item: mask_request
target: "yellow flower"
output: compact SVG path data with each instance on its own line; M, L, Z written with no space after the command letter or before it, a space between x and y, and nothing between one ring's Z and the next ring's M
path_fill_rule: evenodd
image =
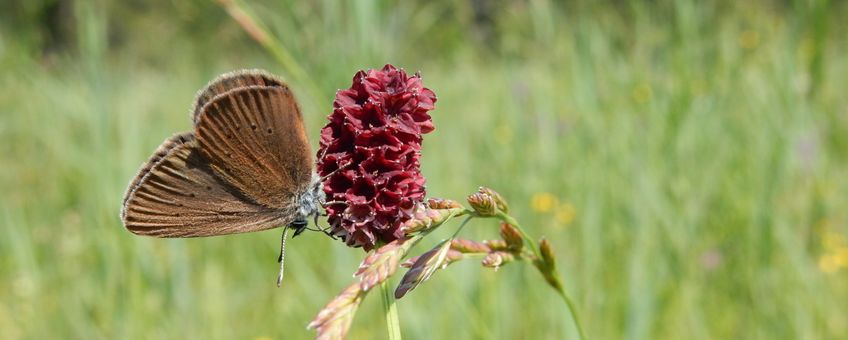
M825 273L830 274L836 272L839 268L839 264L838 264L835 256L831 255L824 255L819 258L818 265L821 271Z
M633 90L631 95L634 100L638 103L645 103L649 101L652 97L652 87L648 83L644 83L636 86Z
M848 267L848 247L842 247L838 249L837 249L832 256L833 257L835 262L839 267L843 267L844 268Z
M742 48L747 49L752 49L758 46L759 40L759 36L758 32L749 30L742 33L739 38L739 43Z
M843 247L845 243L844 237L839 233L831 231L827 231L824 235L823 240L823 244L825 249L829 251Z
M557 198L550 193L545 192L541 192L533 195L531 199L531 207L535 212L542 213L547 213L552 211L557 204Z
M509 125L505 124L499 124L495 129L495 140L502 144L506 145L511 143L513 139L513 130Z
M572 204L566 202L559 205L557 208L555 216L558 222L563 225L569 225L574 219L576 215L576 210Z

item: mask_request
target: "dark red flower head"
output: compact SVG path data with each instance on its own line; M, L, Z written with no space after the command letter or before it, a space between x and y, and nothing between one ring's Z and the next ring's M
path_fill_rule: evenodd
M415 206L423 201L425 194L425 180L421 173L419 160L423 134L433 131L434 127L427 112L433 109L436 96L431 90L423 87L420 75L410 76L403 70L387 64L380 70L359 71L354 77L351 88L337 92L329 122L321 131L320 147L317 154L317 171L324 179L323 188L326 195L328 220L334 234L341 237L349 246L362 246L369 251L379 241L390 242L403 236L400 225L411 217Z

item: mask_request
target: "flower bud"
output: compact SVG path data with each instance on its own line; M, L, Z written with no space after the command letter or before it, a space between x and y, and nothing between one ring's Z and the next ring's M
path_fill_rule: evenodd
M497 204L494 198L490 195L478 192L468 196L467 200L470 206L476 211L478 215L485 217L494 216L497 211Z
M444 268L448 265L458 261L462 260L464 257L463 253L457 250L451 248L448 252L444 262L441 268ZM406 260L399 266L406 268L411 268L414 263L421 257L417 256Z
M431 198L427 201L429 209L446 209L463 208L459 202L453 200L447 199L435 198Z
M497 239L493 240L484 240L483 242L487 247L491 249L491 251L505 251L509 250L509 246L506 241L505 241L501 239Z
M341 339L345 338L356 311L362 301L365 294L360 288L358 281L348 287L322 309L314 319L308 324L307 329L316 329L318 333L316 339Z
M395 298L401 299L405 294L414 289L421 283L429 279L436 270L442 268L447 265L446 260L451 244L449 241L444 241L429 251L419 256L404 276L401 281L395 292Z
M404 238L396 240L376 249L364 259L354 276L359 278L360 290L367 291L378 284L386 280L395 273L400 264L400 260L406 255L412 245L416 243L417 239Z
M492 251L490 247L483 243L466 239L453 239L451 242L451 249L459 251L461 253L488 253Z
M549 267L553 268L555 265L555 257L554 252L550 243L548 240L543 238L539 243L540 252L543 260Z
M496 204L497 209L507 214L509 209L506 202L500 194L493 190L489 188L485 187L479 187L478 192L491 196L494 200Z
M533 263L539 270L545 279L547 283L556 289L561 289L562 285L556 273L554 252L549 241L543 238L539 242L539 247L541 258L533 260Z
M489 267L497 269L504 264L514 261L515 257L512 253L500 251L496 251L488 254L482 261L482 265L485 267Z
M407 235L431 229L437 227L449 219L462 214L465 209L460 206L457 208L427 208L422 204L417 207L412 214L412 217L401 225L401 230Z
M508 249L514 252L519 252L523 247L523 239L519 231L514 227L506 222L502 222L500 232L502 238L506 243Z

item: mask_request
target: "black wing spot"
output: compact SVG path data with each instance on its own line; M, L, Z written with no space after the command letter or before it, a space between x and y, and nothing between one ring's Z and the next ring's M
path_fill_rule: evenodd
M269 135L272 134L273 131L270 127L269 129L268 127L267 132Z
M257 125L255 124L251 124L251 129L253 130L257 130Z
M212 190L212 187L207 185L206 188L209 192L210 191Z

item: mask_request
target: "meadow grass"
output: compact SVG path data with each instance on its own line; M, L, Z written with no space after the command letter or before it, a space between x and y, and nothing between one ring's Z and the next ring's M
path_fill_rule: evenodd
M265 68L286 77L300 99L314 147L336 89L347 87L355 70L391 63L422 74L439 98L433 116L437 131L426 136L422 160L429 196L460 199L483 184L501 192L529 232L552 240L566 286L576 303L590 339L843 338L848 334L848 245L845 240L848 202L848 49L845 5L822 2L705 3L681 0L648 5L635 2L559 4L545 1L497 2L491 23L475 23L469 4L356 1L351 3L278 1L253 4L244 8L258 17L303 72L294 72L256 44L217 5L191 2L177 13L216 13L206 40L177 14L162 17L177 22L155 26L157 16L118 12L82 1L77 4L78 29L74 51L45 59L32 52L29 41L6 26L0 33L0 191L0 338L310 338L315 334L303 328L321 307L350 282L363 253L313 232L289 242L286 280L281 290L274 287L279 230L212 238L163 240L133 236L122 227L118 215L125 185L160 142L174 133L191 129L187 111L195 92L218 73L245 67ZM404 336L410 339L558 339L574 335L565 306L531 266L511 264L495 272L468 260L440 272L398 303ZM371 293L353 322L352 339L386 337L379 297ZM474 221L461 236L478 239L498 237L495 222ZM124 18L138 22L119 48L109 41L110 29ZM436 233L448 237L451 227Z

